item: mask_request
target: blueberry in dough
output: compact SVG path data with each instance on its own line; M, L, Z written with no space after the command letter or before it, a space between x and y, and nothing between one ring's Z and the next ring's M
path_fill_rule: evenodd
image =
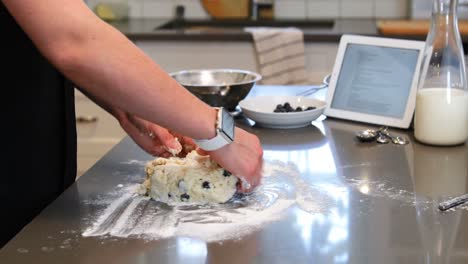
M167 203L171 205L183 202L196 204L215 203L223 203L228 201L235 194L237 190L236 186L239 179L210 159L210 156L201 156L196 151L192 151L185 157L158 158L148 163L145 168L147 178L142 185L150 197L155 200Z
M202 187L205 189L210 189L211 187L210 188L210 183L208 181L204 181L202 184Z
M180 198L181 198L181 201L187 201L191 198L190 197L188 194L184 193L185 194L182 194Z

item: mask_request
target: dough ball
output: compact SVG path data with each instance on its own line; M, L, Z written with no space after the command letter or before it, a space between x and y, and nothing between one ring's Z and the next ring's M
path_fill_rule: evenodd
M146 189L146 193L153 199L170 204L181 203L195 203L199 204L210 203L223 203L229 200L236 192L236 186L239 179L232 175L219 166L207 156L200 156L196 151L192 151L184 158L175 157L165 158L158 158L150 162L146 166L146 171L147 179L143 185Z

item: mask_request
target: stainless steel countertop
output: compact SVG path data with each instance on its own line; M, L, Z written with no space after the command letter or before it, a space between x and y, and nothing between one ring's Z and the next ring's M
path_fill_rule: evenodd
M371 126L322 117L310 126L298 129L282 130L272 130L249 125L247 121L240 119L238 124L260 136L267 159L276 159L293 164L299 169L301 177L309 183L324 187L324 194L330 198L327 207L319 213L308 213L296 207L288 208L285 217L237 240L207 243L194 239L177 237L155 241L147 241L136 238L82 237L81 232L89 218L100 208L88 201L113 191L119 183L141 182L144 177L141 164L132 163L128 160L151 160L128 138L124 139L0 251L0 263L236 263L468 263L468 207L444 213L437 212L436 201L443 196L452 196L466 193L468 186L468 146L448 147L429 147L415 142L409 131L391 129L393 133L410 136L412 143L406 146L366 144L358 143L353 136L355 131ZM306 87L256 86L249 96L261 94L294 94Z

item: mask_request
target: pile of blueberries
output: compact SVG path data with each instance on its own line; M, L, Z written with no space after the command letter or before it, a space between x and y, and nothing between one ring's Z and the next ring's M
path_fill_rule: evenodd
M296 112L300 112L304 111L313 110L317 108L313 106L310 106L304 109L301 107L293 108L288 101L283 104L278 104L274 110L273 112L278 113Z

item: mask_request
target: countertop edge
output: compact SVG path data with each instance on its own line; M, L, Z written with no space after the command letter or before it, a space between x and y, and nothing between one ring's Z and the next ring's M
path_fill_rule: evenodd
M158 30L156 29L171 20L169 19L145 19L132 19L108 23L118 30L128 38L133 41L151 41L155 40L160 41L189 41L202 42L207 41L230 42L252 42L252 37L250 33L239 30L227 30L219 29L210 31L208 30ZM335 19L333 28L329 30L322 29L316 30L304 30L304 42L338 42L343 34L350 34L403 39L420 40L424 41L427 35L395 34L382 34L378 29L376 19ZM468 44L468 35L462 35L462 40L465 45Z
M210 31L211 30L157 30L158 27L168 22L170 19L128 19L130 20L108 23L133 41L153 40L170 41L220 41L239 42L252 41L252 37L250 33L240 30L226 30L218 29ZM304 30L304 42L338 42L343 34L354 34L374 36L379 35L375 19L336 19L332 29Z

